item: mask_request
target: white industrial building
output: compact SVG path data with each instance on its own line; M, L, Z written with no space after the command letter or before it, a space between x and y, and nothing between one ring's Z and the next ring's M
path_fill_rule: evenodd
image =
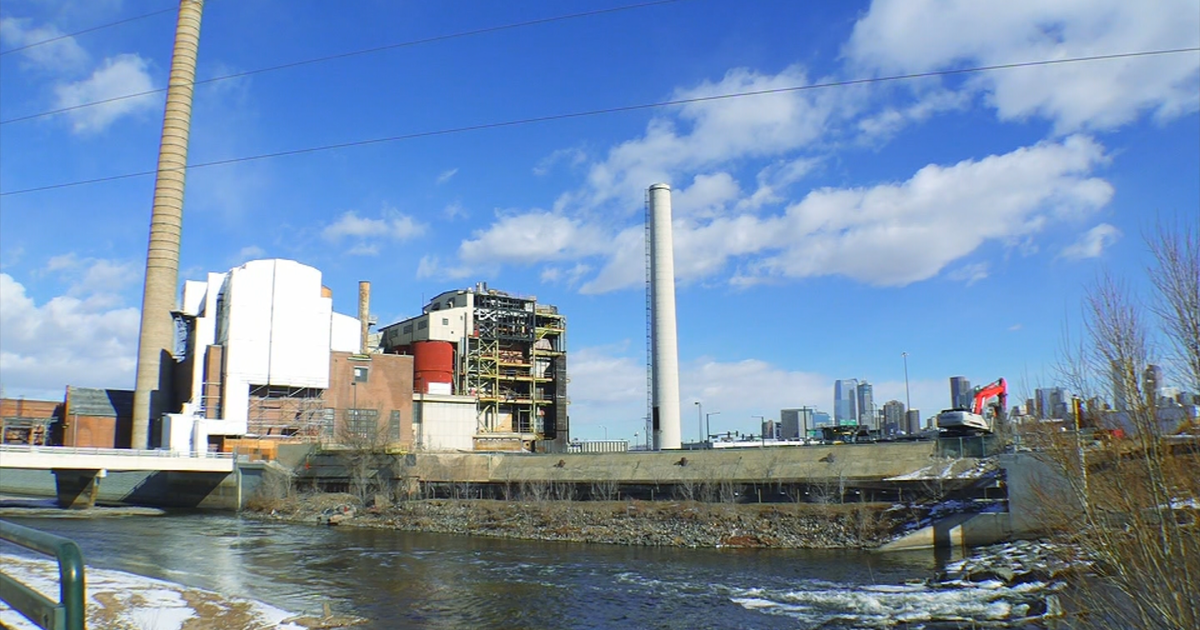
M207 449L208 436L240 436L255 433L251 411L251 396L276 396L294 401L317 400L330 384L331 351L358 352L362 326L357 318L333 312L331 292L322 286L321 271L290 259L253 260L224 273L209 273L205 281L186 281L177 320L185 329L181 361L183 368L177 393L182 403L182 413L166 415L161 442L173 450ZM325 413L314 404L312 413Z

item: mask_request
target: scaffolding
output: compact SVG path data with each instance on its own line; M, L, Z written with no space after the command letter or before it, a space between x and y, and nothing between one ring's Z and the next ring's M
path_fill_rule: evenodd
M324 389L273 385L250 385L247 435L283 437L316 441L333 437L334 413L325 407Z
M566 429L566 395L565 318L552 306L538 305L534 299L521 298L494 291L474 295L474 332L467 340L462 387L477 398L477 433L481 436L507 435L527 441L558 438L560 428Z

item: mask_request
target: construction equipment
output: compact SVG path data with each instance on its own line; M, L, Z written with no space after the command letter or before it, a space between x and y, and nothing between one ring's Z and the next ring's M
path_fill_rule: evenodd
M1004 378L1000 378L991 383L974 389L972 408L968 409L960 407L944 410L937 415L937 426L942 433L955 435L990 434L994 429L994 422L1003 421L1007 402L1007 386ZM989 404L991 398L996 398L997 402Z

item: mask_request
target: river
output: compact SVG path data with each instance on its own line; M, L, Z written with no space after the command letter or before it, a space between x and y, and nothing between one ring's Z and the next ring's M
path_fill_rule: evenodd
M327 528L251 520L211 513L119 518L10 518L15 522L65 536L79 542L88 567L125 572L260 601L287 611L314 613L328 602L334 612L368 618L363 628L530 628L555 629L664 628L848 628L921 627L932 620L937 628L991 624L1013 615L1014 592L998 585L938 590L916 583L932 576L937 568L932 552L885 554L853 551L677 549L535 542L348 528ZM16 548L5 545L0 553L17 554Z

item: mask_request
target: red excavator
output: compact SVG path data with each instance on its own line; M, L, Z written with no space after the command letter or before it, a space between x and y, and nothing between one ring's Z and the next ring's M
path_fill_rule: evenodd
M958 408L943 410L937 417L937 427L944 433L961 435L966 434L992 433L994 429L994 421L1003 421L1007 402L1007 386L1004 378L1000 378L995 381L974 390L972 409ZM997 402L989 404L991 398L996 398Z

